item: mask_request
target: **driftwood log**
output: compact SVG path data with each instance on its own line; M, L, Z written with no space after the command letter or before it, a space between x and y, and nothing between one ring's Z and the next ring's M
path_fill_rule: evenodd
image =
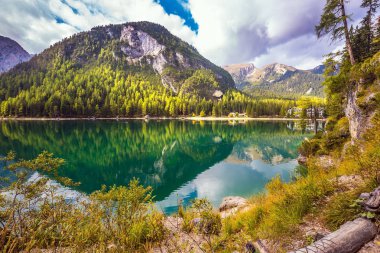
M292 253L352 253L356 252L365 244L370 241L376 236L377 232L377 228L375 224L369 220L362 218L357 218L356 220L348 222L343 225L339 229L332 233L326 236L307 247L291 252Z

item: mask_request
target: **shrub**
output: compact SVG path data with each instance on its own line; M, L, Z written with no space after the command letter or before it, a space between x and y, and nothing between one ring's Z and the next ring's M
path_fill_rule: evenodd
M0 218L1 225L0 232L0 246L5 252L28 251L32 249L55 248L63 247L80 252L93 249L104 252L110 245L119 251L124 251L128 252L141 250L151 243L161 240L165 235L163 224L163 215L156 211L152 203L151 189L142 187L137 180L132 180L127 187L122 186L118 187L114 186L108 189L105 187L87 197L79 198L75 201L67 202L57 191L57 187L45 176L39 176L32 179L28 177L29 173L38 171L44 174L53 174L58 181L65 184L73 184L69 179L58 177L58 168L64 163L62 159L55 158L48 152L44 152L36 158L30 161L22 161L10 164L6 168L15 173L16 179L5 190L6 194L2 195ZM14 156L11 152L2 162L13 160Z

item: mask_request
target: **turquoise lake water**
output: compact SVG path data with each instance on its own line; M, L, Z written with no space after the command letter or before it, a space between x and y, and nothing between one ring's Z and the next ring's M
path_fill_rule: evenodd
M75 121L0 121L0 155L12 150L17 153L18 158L31 159L44 150L51 152L58 157L65 158L66 164L60 169L60 174L81 183L75 190L89 194L104 185L127 185L132 178L138 178L143 185L153 186L156 204L167 213L175 212L179 199L187 205L193 198L206 197L217 207L220 203L223 197L233 195L246 197L262 192L266 183L278 174L286 181L291 180L293 170L297 165L298 147L305 137L311 137L312 133L301 129L298 122L271 122L259 121L235 122L198 122L175 120L148 121L136 120L123 121L107 120L101 121L79 120Z

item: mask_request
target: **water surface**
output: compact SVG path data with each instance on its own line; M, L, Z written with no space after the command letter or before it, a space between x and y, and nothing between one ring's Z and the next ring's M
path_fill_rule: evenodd
M66 165L60 170L60 174L82 183L76 189L89 194L104 185L127 185L132 178L138 178L142 184L152 186L158 206L168 213L174 212L180 198L186 205L192 199L198 197L207 197L217 207L224 196L236 195L246 197L263 191L266 183L277 174L285 180L289 180L296 165L297 148L304 138L311 136L311 132L301 131L295 122L275 122L249 121L244 123L232 122L197 122L174 120L152 121L84 121L0 121L0 154L4 154L11 150L16 151L18 158L31 159L44 150L51 152L56 156L66 159Z

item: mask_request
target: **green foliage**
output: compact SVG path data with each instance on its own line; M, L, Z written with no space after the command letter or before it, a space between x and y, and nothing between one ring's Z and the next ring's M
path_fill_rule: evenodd
M195 199L190 207L185 210L179 212L180 217L182 217L184 221L182 230L183 228L186 232L195 231L201 234L209 236L214 235L219 235L222 227L221 218L219 214L213 210L213 206L208 200L204 199Z
M330 121L328 122L326 128L329 130L325 133L320 132L315 135L312 139L307 139L303 142L299 148L299 152L303 155L307 157L318 155L322 155L327 154L331 151L341 149L343 144L350 138L348 126L348 121L346 117L342 117L338 122Z
M153 116L173 116L198 114L202 111L207 115L211 115L213 111L216 116L228 115L229 112L246 112L251 116L257 117L264 116L285 116L285 112L294 102L286 100L254 100L248 96L233 90L226 92L221 100L211 99L210 89L219 86L210 70L198 70L186 80L181 89L181 95L178 96L161 85L154 74L148 72L129 74L121 70L114 70L106 65L96 66L89 69L75 68L69 61L56 66L45 74L40 73L41 80L32 84L30 88L19 91L14 90L14 86L6 86L10 83L28 83L31 76L24 79L23 75L16 76L6 75L0 78L0 99L0 116L63 117L84 117L88 116L105 117L135 117L148 115ZM209 99L203 99L204 95Z
M186 79L183 84L180 91L180 95L188 94L188 93L196 95L196 96L204 98L205 97L211 98L212 94L209 93L212 92L219 86L217 81L215 78L214 74L210 70L200 69L201 70L196 70L193 75Z
M337 40L343 37L344 33L344 26L343 21L347 19L347 16L343 16L342 11L342 4L341 0L326 0L326 2L320 22L316 27L316 32L319 37L323 36L327 34L331 34L332 40Z
M294 174L296 179L300 178L305 177L308 175L308 170L306 166L302 165L298 165L294 170Z
M372 185L366 185L361 187L360 187L353 190L341 192L331 197L331 200L327 204L323 211L323 219L329 229L334 230L338 229L341 225L348 221L352 220L363 214L367 217L367 213L363 213L362 207L358 202L363 201L357 199L360 193L372 190Z
M3 225L0 229L0 246L6 252L11 252L25 250L49 248L66 248L76 252L93 249L98 251L104 251L111 245L118 251L138 251L142 250L151 243L163 239L165 235L165 231L163 227L163 216L155 210L152 204L151 189L140 186L137 180L132 180L127 187L113 187L109 189L103 188L87 197L70 202L66 201L58 192L57 186L50 183L47 177L40 176L33 180L28 180L28 173L35 171L50 174L56 174L59 166L63 163L62 159L54 158L51 154L44 152L36 158L30 161L23 161L12 163L6 168L15 173L16 179L4 191L8 193L3 196L1 203L0 221ZM60 182L66 183L71 181L60 177ZM6 159L13 159L15 155L9 154Z
M335 41L343 38L344 36L347 52L348 52L351 64L354 65L355 63L355 59L353 54L352 47L351 39L349 35L348 26L348 20L350 15L346 13L346 2L343 0L327 0L323 10L319 24L315 27L316 33L319 38L325 35L330 35L332 40Z

